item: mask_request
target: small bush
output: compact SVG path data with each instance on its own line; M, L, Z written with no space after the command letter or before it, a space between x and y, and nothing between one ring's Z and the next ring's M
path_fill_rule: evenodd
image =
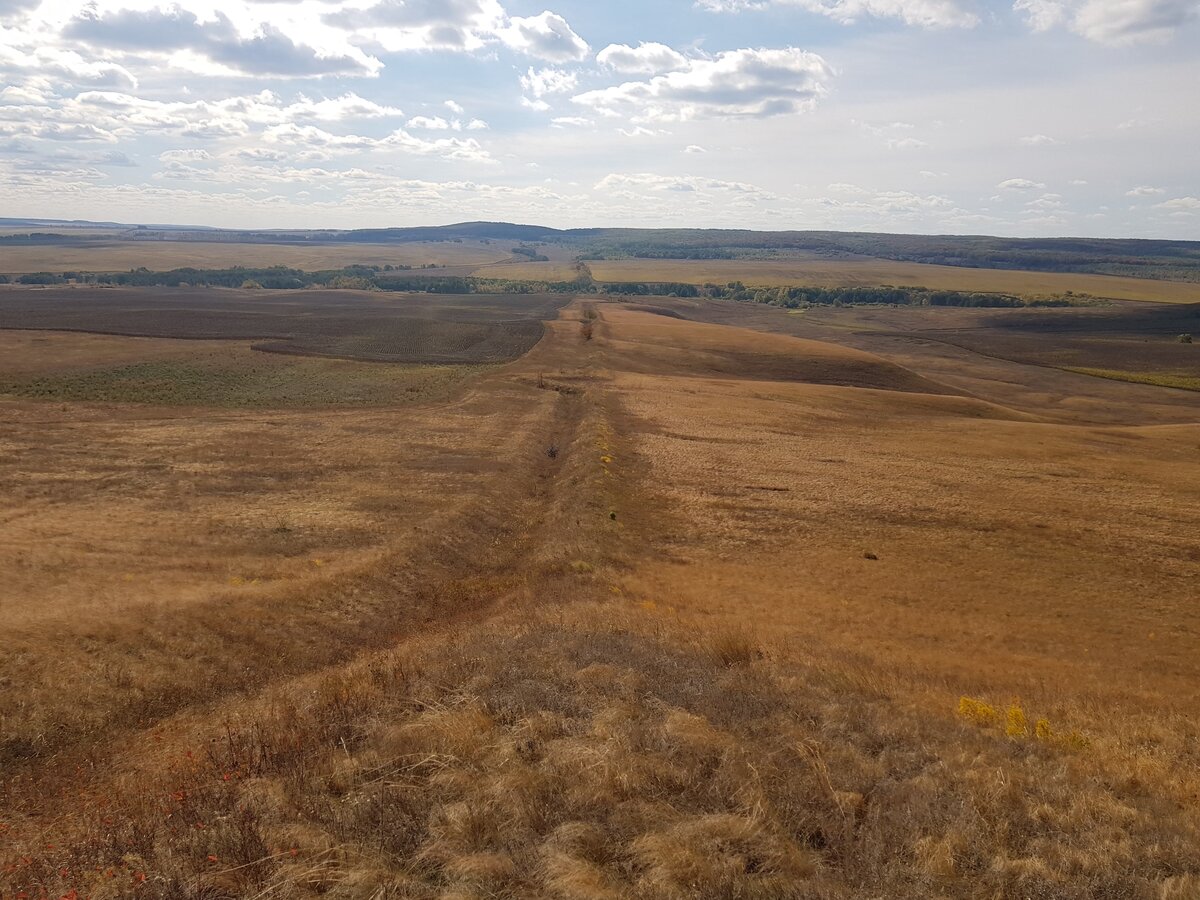
M1180 343L1189 344L1193 343L1193 338L1192 334L1188 333L1184 333L1179 336L1178 340Z

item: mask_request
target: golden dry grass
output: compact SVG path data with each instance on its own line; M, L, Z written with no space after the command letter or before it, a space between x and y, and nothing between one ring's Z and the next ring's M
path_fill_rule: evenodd
M1009 293L1021 295L1055 295L1070 291L1105 298L1182 303L1200 301L1200 285L1100 275L965 268L863 258L853 259L751 260L671 260L627 259L588 262L595 278L600 282L663 281L697 284L741 281L749 286L807 285L828 287L893 285L900 286L920 286L936 289ZM532 275L535 265L526 267Z
M140 267L159 270L187 267L208 268L285 266L310 271L356 265L407 265L418 267L429 264L448 267L473 267L497 262L511 256L511 247L501 243L484 244L477 242L435 242L392 244L273 244L184 241L141 241L113 240L73 246L45 245L0 245L0 272L9 274L50 271L118 272Z
M482 266L472 273L475 277L501 279L558 282L569 282L575 280L579 274L573 261L567 259L542 262L522 262L518 260L514 262Z
M951 393L904 392L905 370L866 354L784 338L766 340L757 370L738 372L748 334L596 304L595 321L573 307L528 357L480 381L459 402L395 416L350 416L306 430L304 416L235 422L247 437L283 432L256 463L237 454L247 476L306 462L305 484L332 460L361 459L363 467L328 493L344 502L366 488L397 499L375 554L257 602L215 593L182 606L170 590L158 602L177 622L174 673L157 647L163 625L138 604L107 607L108 632L63 611L40 636L17 628L7 642L31 666L49 634L70 635L83 652L5 682L20 717L88 684L89 730L11 762L0 796L6 850L0 858L0 890L102 898L327 897L837 898L898 897L1192 898L1200 887L1195 579L1200 425L1059 425L1050 402L1034 413L1006 410L1001 377L989 403ZM56 494L60 526L106 502L98 461L77 457L71 493ZM111 412L75 410L75 443L103 447ZM152 679L176 686L175 702L113 714ZM172 440L229 441L202 419L176 431ZM242 651L252 633L276 654L266 666ZM267 481L238 500L249 511L266 503ZM164 498L143 492L145 522L160 516ZM826 381L870 376L871 385L810 384L813 370ZM192 691L203 667L233 658ZM218 610L223 629L202 627Z

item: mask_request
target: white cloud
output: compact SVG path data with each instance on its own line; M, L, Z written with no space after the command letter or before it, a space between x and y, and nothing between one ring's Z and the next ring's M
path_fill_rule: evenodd
M926 142L916 138L909 137L903 138L890 138L886 140L886 146L892 150L910 150L924 148L930 146Z
M550 94L565 93L575 89L578 83L578 74L562 69L549 67L538 70L530 67L525 74L521 75L519 80L523 90L537 98Z
M906 191L869 191L854 185L830 185L830 189L850 195L850 199L822 197L814 201L816 205L843 214L849 213L870 218L882 215L904 220L920 219L935 213L939 218L949 215L962 213L949 198L938 195L921 195Z
M1011 178L1000 183L996 186L1001 190L1012 191L1020 191L1041 190L1045 189L1046 185L1028 179L1020 178Z
M264 131L262 137L265 143L310 148L328 152L351 152L397 150L415 155L436 156L451 160L478 162L492 162L489 152L476 140L450 137L427 140L410 134L399 128L382 139L356 135L337 135L316 127L286 124L270 127Z
M843 24L852 24L866 18L892 18L900 20L906 24L932 28L959 27L972 27L979 23L979 17L972 9L973 5L955 0L696 0L697 7L715 12L736 12L744 10L760 10L775 7L797 7L829 17Z
M592 120L584 117L556 117L551 120L552 125L559 127L585 127L594 124Z
M1053 146L1061 144L1061 141L1047 135L1041 133L1032 135L1020 137L1020 143L1029 146Z
M101 13L92 5L62 28L61 36L73 42L81 42L102 51L165 57L175 65L193 58L211 63L217 72L264 77L306 78L333 75L374 76L382 67L382 62L347 43L339 50L322 49L297 40L269 21L262 21L247 29L240 28L223 12L218 11L203 19L195 13L177 6L167 9L121 9Z
M1165 190L1161 188L1152 186L1147 186L1143 185L1126 192L1126 196L1135 198L1159 195L1164 194Z
M1013 8L1024 14L1028 23L1034 30L1043 31L1062 26L1092 41L1115 45L1167 40L1186 24L1200 15L1200 5L1193 0L1015 0Z
M1025 204L1028 209L1044 211L1060 209L1063 205L1061 195L1054 193L1047 193Z
M1169 200L1156 204L1155 207L1158 208L1176 211L1200 211L1200 198L1189 196Z
M634 196L649 193L663 193L675 195L695 195L699 196L718 195L728 198L742 198L775 199L774 195L753 184L693 176L668 176L646 173L618 174L614 173L606 176L595 185L594 190L608 194Z
M687 154L704 154L708 152L705 147L693 144L686 147L683 152Z
M407 123L407 127L428 130L449 130L451 127L451 123L442 117L435 117L417 116L410 119Z
M466 111L460 104L453 100L446 100L443 105L456 114L461 115Z
M403 116L403 110L379 104L353 93L346 93L335 98L319 100L312 100L302 95L296 103L292 104L285 109L284 114L291 117L313 119L323 121L342 121L352 119L365 119Z
M795 48L779 49L744 49L725 52L712 59L690 59L685 69L657 76L645 81L634 81L577 95L572 100L603 115L629 118L634 124L728 117L760 118L801 112L808 109L825 93L832 70L821 56Z
M189 149L178 149L166 151L160 154L158 158L163 162L172 162L209 161L214 157L206 150L198 148L191 148Z
M351 34L357 42L378 45L388 52L443 50L448 51L473 52L498 39L498 34L507 24L506 13L498 0L382 0L363 8L346 6L323 16L323 23L337 30Z
M669 47L660 43L648 43L642 42L636 48L622 44L611 44L598 53L596 59L599 64L615 71L627 74L646 74L651 75L683 68L688 60L681 54Z
M28 73L44 79L49 79L59 84L81 87L132 89L137 87L138 81L128 68L112 62L88 60L75 51L43 44L20 49L0 43L0 71L8 73ZM0 28L0 37L5 36Z
M523 53L553 62L581 61L590 53L590 47L579 35L574 32L563 17L550 11L545 11L539 15L531 17L512 17L507 27L500 30L497 34L506 45Z

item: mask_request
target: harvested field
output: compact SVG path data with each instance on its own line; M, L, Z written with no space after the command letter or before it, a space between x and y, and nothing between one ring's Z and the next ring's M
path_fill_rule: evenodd
M74 243L34 244L0 244L0 273L13 274L50 271L119 272L141 267L157 271L188 267L209 268L285 266L309 271L340 268L351 265L466 267L471 268L501 261L511 257L510 246L498 243L464 242L437 242L390 244L318 243L283 244L185 241L113 240L91 239Z
M1198 417L1191 394L1056 371L849 322L813 323L768 307L654 299L669 316L591 300L567 307L527 355L468 382L450 399L401 409L255 413L1 400L4 596L7 653L0 657L0 894L150 898L581 897L1011 898L1184 900L1200 890L1200 697ZM1036 379L1045 373L1085 386L1072 406ZM758 331L716 323L737 313Z
M1003 293L1037 296L1062 294L1068 291L1104 298L1181 303L1200 302L1200 285L1113 276L968 268L891 261L864 257L843 259L761 260L681 260L629 259L588 261L595 279L602 282L679 282L692 284L742 282L749 286L779 286L802 285L829 287L854 286L918 286L936 289ZM530 278L538 264L525 267Z
M321 408L351 406L393 406L444 398L465 379L477 375L485 365L418 365L315 358L259 352L246 343L137 338L58 332L0 331L0 395L63 402L139 403L230 408Z
M76 287L0 290L0 329L64 330L168 338L254 340L256 349L285 353L390 362L456 364L503 362L523 354L539 340L543 331L541 321L569 299L555 296L415 295L340 291L251 291L216 289L116 289Z
M579 276L574 264L571 260L540 262L523 262L518 259L512 262L483 266L474 270L472 274L476 277L502 279L557 282L569 282Z

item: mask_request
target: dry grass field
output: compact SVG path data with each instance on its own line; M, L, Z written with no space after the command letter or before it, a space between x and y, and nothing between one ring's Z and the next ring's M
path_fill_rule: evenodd
M716 322L734 305L655 301L672 316L584 299L565 309L525 357L464 380L446 397L376 409L250 411L0 397L4 653L0 669L0 897L290 898L1130 898L1190 900L1200 894L1200 608L1200 424L1192 395L989 357L968 348L744 306L752 330ZM70 353L71 365L124 363L129 348L103 342Z
M142 266L156 271L187 267L206 268L283 266L309 271L340 268L353 265L407 265L417 268L427 265L472 268L511 258L511 245L500 242L428 242L393 244L321 243L310 245L218 242L127 240L114 239L110 241L96 240L70 245L48 245L0 244L0 273L13 274L51 271L119 272Z
M1055 295L1071 291L1103 298L1180 303L1200 303L1200 284L1099 275L968 268L902 262L864 257L855 259L717 260L681 260L629 259L588 261L594 276L600 282L658 281L697 284L741 281L749 286L807 285L812 286L919 286L935 289L1008 293L1020 295ZM538 264L523 265L527 277L533 277Z

